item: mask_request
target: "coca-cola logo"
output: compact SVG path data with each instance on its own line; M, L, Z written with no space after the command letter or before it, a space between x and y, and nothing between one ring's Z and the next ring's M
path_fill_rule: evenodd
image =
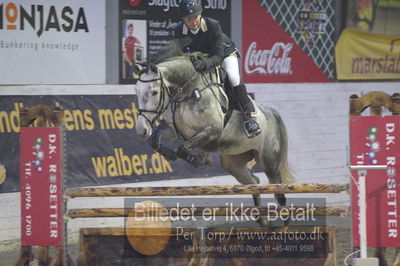
M274 44L270 50L257 50L257 42L252 42L248 48L246 53L245 60L245 70L247 74L259 73L264 75L279 74L292 74L292 70L291 66L292 58L288 55L292 51L293 45L292 43L288 43L278 42Z

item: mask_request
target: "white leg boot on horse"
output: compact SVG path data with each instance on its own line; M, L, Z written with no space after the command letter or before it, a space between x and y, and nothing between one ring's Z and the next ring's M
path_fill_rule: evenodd
M244 117L243 119L244 125L245 130L248 138L252 138L260 134L261 130L258 124L252 117L252 113L256 112L255 111L255 108L252 102L249 98L248 95L247 90L244 84L243 83L239 85L234 87L234 94L239 106Z

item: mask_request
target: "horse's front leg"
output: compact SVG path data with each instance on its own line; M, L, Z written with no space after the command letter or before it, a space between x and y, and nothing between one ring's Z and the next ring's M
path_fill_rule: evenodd
M188 162L196 167L203 164L207 164L210 162L210 158L204 154L200 154L196 155L190 152L193 149L207 145L213 142L218 139L221 134L222 130L212 125L209 125L195 133L192 137L181 145L179 147L177 151L177 156L182 159Z
M156 128L151 136L148 141L149 145L156 151L166 158L167 160L171 160L174 161L177 159L177 155L175 151L174 150L162 145L161 142L161 138L165 139L172 138L173 133L171 129L169 128L164 120L162 120L159 126Z

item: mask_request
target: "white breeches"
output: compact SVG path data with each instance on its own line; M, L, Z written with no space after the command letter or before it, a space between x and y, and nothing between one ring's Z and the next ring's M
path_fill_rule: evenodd
M234 87L239 85L241 81L239 69L239 60L237 56L229 56L225 58L222 63L222 67L225 69L229 80L233 88Z

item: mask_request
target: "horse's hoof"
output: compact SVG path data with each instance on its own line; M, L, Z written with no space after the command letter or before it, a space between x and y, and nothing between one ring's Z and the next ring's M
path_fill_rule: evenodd
M197 156L188 156L188 160L187 161L193 166L197 168L197 167L201 165L201 159Z
M175 155L161 154L167 161L175 161L177 158L177 156Z
M161 144L159 140L155 137L154 138L154 134L149 138L148 142L151 147L155 150L161 149L160 148Z
M176 152L177 157L187 161L189 160L190 154L189 150L188 150L182 145L179 147L178 148Z
M175 161L177 158L177 154L172 150L164 147L160 145L159 149L158 150L158 151L166 160L171 161Z
M202 158L201 160L200 156L196 155L193 154L182 145L178 148L178 149L176 153L177 157L178 157L186 161L192 165L192 166L197 167L202 164Z
M203 165L207 165L212 163L212 161L211 157L204 153L201 153L197 155L201 161L202 166Z

